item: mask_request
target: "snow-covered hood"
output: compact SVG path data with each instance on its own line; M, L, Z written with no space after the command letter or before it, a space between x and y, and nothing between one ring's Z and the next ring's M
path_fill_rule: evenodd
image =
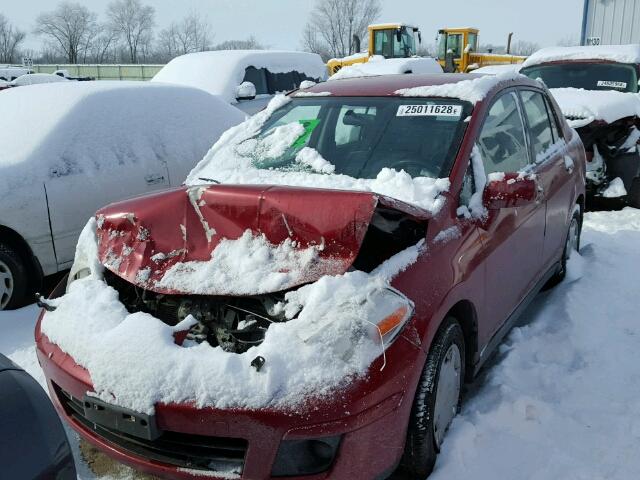
M573 128L579 128L597 120L612 123L623 118L636 116L640 118L640 98L639 94L613 91L594 91L571 88L549 89Z
M375 193L261 185L211 185L180 188L111 205L99 211L97 215L98 258L105 267L122 278L138 286L158 293L216 295L252 295L279 291L315 281L325 275L337 275L346 272L356 259L369 225L378 205L399 211L414 219L425 220L431 216L427 211Z

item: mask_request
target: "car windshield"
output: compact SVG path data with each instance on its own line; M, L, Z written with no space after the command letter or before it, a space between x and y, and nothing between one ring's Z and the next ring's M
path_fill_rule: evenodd
M274 113L257 135L239 145L237 151L241 156L250 157L255 168L288 171L304 171L343 174L356 178L375 178L384 167L405 171L413 177L425 177L440 178L448 176L466 127L465 120L472 108L469 103L451 99L386 97L339 97L309 97L295 99Z
M542 79L548 88L564 88L569 87L590 90L610 90L638 93L638 80L635 67L629 64L609 63L593 63L575 62L573 63L562 63L530 67L522 69L521 73L533 79Z

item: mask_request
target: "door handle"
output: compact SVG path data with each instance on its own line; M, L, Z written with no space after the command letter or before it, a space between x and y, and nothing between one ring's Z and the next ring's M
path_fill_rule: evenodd
M158 174L150 174L145 176L145 182L149 185L156 185L163 184L165 183L165 179L164 175Z

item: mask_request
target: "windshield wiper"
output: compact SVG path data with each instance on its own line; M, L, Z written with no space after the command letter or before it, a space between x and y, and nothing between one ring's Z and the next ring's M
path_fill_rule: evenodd
M204 177L200 177L197 179L201 180L217 184L221 184L221 182L214 179Z

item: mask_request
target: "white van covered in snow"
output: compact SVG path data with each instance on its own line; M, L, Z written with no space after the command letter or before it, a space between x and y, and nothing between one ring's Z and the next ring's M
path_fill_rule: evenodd
M253 114L265 107L274 94L299 88L303 81L324 81L327 76L326 66L319 55L305 52L258 50L223 50L217 51L193 53L180 56L171 61L157 73L151 81L178 84L199 88L212 94L221 96L225 101L233 104L248 114Z
M10 82L21 76L34 73L31 69L24 67L17 67L13 66L1 65L0 68L0 80Z
M87 219L100 207L121 199L181 184L189 172L224 131L243 120L243 113L216 97L194 88L136 82L65 82L10 89L0 94L0 111L13 121L6 122L0 132L0 306L0 310L20 305L29 291L34 288L43 276L68 268L72 263L78 236Z

